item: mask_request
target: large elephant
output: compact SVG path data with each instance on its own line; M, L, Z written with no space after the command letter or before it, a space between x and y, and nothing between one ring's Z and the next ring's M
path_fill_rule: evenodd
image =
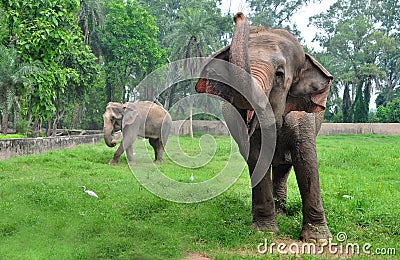
M117 131L122 130L123 140L109 163L112 164L117 164L121 155L125 149L129 165L133 166L135 163L133 153L132 146L137 137L138 136L148 138L150 143L154 150L155 154L155 162L160 163L163 161L164 147L166 144L172 125L172 120L170 114L162 107L150 101L141 101L133 103L127 102L123 104L114 102L109 102L103 115L104 125L104 139L106 144L110 147L114 147L118 142L112 136Z
M330 86L333 78L327 70L311 56L305 52L295 37L284 29L272 29L256 26L250 26L246 18L242 13L237 13L234 18L236 24L231 44L217 52L207 59L196 85L197 92L211 94L228 101L223 107L224 116L229 129L248 165L252 182L252 204L253 228L277 232L276 213L285 213L286 191L286 181L293 165L301 195L303 219L301 237L303 241L326 240L332 236L327 226L320 190L316 149L316 136L320 128ZM262 141L271 125L273 125L274 137L267 146L276 148L271 153L271 163L265 163L267 150L263 149ZM253 184L253 177L258 170L262 172L260 179ZM243 121L243 127L238 130L237 118ZM257 166L258 162L262 167Z

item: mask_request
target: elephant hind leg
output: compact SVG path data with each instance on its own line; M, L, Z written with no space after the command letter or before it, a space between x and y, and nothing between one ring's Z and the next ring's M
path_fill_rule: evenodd
M275 202L275 207L276 213L284 215L286 214L286 210L287 190L287 180L291 170L292 166L293 165L287 164L283 164L285 165L281 165L273 166L272 171L273 191L273 195Z
M149 138L150 145L153 147L155 154L155 158L154 162L158 163L162 163L163 161L164 148L162 144L162 140L159 138Z

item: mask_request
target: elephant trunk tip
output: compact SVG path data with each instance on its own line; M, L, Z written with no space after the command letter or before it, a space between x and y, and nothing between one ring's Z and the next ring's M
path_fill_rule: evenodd
M105 142L108 147L115 147L117 143L117 140L113 139L110 141L108 140L110 139L105 139Z
M234 22L237 24L246 20L246 18L244 14L242 12L238 12L234 17Z

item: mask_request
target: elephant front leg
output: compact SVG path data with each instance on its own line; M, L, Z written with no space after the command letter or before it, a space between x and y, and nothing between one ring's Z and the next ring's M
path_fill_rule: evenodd
M315 138L308 139L304 139L301 141L296 142L296 146L294 150L294 155L292 152L292 158L299 188L302 199L302 206L303 220L301 238L304 241L319 241L328 239L332 237L327 225L323 208L319 181L318 166L315 142Z
M160 138L156 139L152 138L149 138L149 141L154 150L155 154L155 158L154 162L157 163L162 163L163 161L164 148L163 146Z
M121 141L121 143L118 148L114 154L113 159L112 158L109 162L110 165L114 165L119 163L119 160L121 155L124 151L123 143Z
M136 164L134 158L133 148L133 144L136 139L136 136L130 136L126 135L127 137L128 138L123 138L123 145L126 155L129 166L133 166Z
M262 169L265 173L263 177L259 183L252 188L252 210L253 222L252 227L258 230L264 230L268 231L277 232L278 228L276 222L276 218L274 201L272 193L272 184L270 174L270 168L267 167L267 169ZM254 176L252 175L255 174L256 167L259 158L261 146L260 135L260 131L256 131L253 135L250 140L250 151L248 161L250 176Z
M273 196L275 201L275 207L276 213L284 215L286 214L286 210L287 188L287 180L291 170L292 166L292 165L288 164L284 164L284 165L273 166L272 171L273 192Z
M133 148L133 144L131 144L124 147L125 149L127 159L129 166L134 166L136 163L134 159Z

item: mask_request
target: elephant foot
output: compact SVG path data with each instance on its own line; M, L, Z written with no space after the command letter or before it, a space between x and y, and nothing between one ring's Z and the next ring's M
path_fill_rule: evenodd
M279 229L278 228L275 219L271 220L272 219L258 218L257 219L253 219L253 222L251 226L252 228L257 230L260 231L264 231L274 233L278 232Z
M115 165L119 163L119 160L112 159L109 161L109 165Z
M131 168L132 167L136 165L136 162L128 162L128 164Z
M163 163L163 159L158 159L153 161L155 162L153 163L159 164Z
M326 224L322 225L314 225L309 223L307 224L303 224L303 226L300 239L304 242L311 243L324 243L328 242L328 240L332 238L332 235L328 228Z

